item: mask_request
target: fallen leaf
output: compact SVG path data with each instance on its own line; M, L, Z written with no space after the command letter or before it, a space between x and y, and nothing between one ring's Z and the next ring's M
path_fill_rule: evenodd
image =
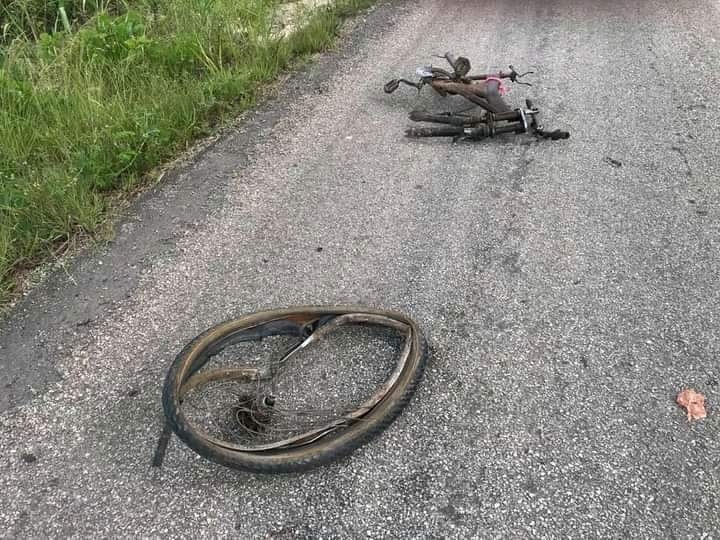
M688 418L689 421L699 419L706 418L706 412L704 404L705 402L705 396L691 389L686 389L679 393L676 398L676 402L687 410Z

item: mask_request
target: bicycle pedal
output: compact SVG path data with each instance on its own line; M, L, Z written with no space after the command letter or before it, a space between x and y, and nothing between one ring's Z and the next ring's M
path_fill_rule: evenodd
M397 90L400 84L399 80L397 79L393 79L384 85L384 92L388 94L390 94Z

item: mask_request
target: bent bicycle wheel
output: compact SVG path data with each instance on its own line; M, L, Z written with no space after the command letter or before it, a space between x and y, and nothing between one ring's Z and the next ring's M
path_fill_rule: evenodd
M168 425L176 435L198 454L225 466L252 472L275 473L303 471L346 456L383 431L399 414L411 398L423 373L427 357L427 344L416 323L403 314L354 306L330 307L309 306L260 312L222 323L199 335L178 354L167 375L163 392L163 405Z

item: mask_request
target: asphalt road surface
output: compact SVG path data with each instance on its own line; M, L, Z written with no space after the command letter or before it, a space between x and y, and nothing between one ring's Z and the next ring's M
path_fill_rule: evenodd
M291 79L281 92L136 203L111 246L83 256L52 275L14 310L1 329L0 534L7 537L190 536L254 538L567 536L720 537L720 99L720 6L716 1L417 1L385 3L359 19L339 48ZM161 422L160 389L168 364L187 340L225 318L268 307L350 302L400 309L419 320L433 347L429 369L411 405L385 434L345 460L300 476L262 477L233 472L199 458L175 440L161 472L149 467ZM460 103L405 88L388 97L381 88L389 78L406 75L448 50L469 57L477 71L508 66L535 70L532 88L515 86L507 98L518 104L530 96L545 115L546 125L571 131L569 141L551 142L518 137L476 144L403 138L412 108L460 107ZM708 419L690 423L673 398L687 386L708 396Z

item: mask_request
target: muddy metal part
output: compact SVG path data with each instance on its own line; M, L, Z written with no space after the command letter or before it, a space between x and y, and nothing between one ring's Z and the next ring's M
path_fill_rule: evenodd
M534 72L518 73L512 65L509 70L496 73L469 75L471 64L467 58L454 56L447 52L443 57L450 64L452 71L430 66L418 68L416 72L421 78L417 83L404 79L394 79L385 84L384 91L390 95L402 84L414 87L419 91L427 84L443 97L449 95L459 95L480 108L486 113L472 115L460 113L431 113L423 111L414 111L410 113L410 120L417 122L422 121L449 125L445 127L421 127L407 129L406 134L411 137L425 137L446 136L455 138L478 139L495 136L504 133L531 133L540 137L556 140L569 138L569 133L561 130L546 131L538 120L539 111L527 100L526 109L518 108L514 109L502 98L505 91L502 81L506 79L518 84L531 85L517 80Z

